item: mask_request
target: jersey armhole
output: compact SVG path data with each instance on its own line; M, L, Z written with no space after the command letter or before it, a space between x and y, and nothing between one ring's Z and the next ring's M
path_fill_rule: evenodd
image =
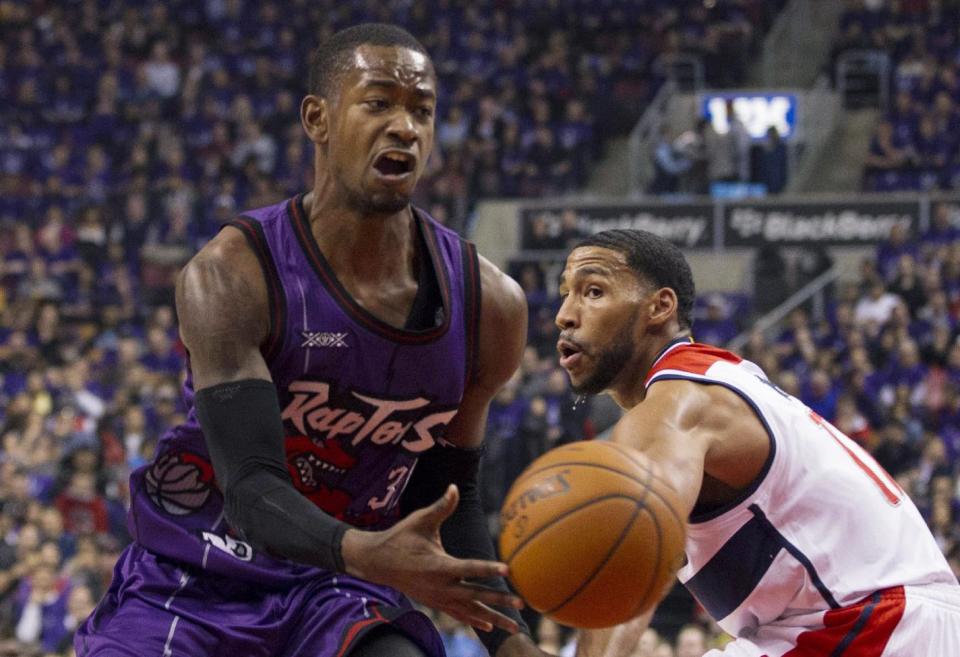
M478 375L479 345L479 324L481 308L481 286L479 268L479 258L476 246L466 240L462 240L462 266L464 278L464 320L466 339L466 354L465 383L469 385L475 381Z
M260 263L264 276L268 294L269 316L269 329L267 337L261 345L261 353L268 364L281 350L283 339L283 330L286 325L286 308L285 297L277 270L260 223L249 216L239 216L226 224L241 231Z
M691 513L688 521L692 524L700 524L717 518L740 506L753 495L767 478L775 462L778 445L774 432L769 422L758 405L741 389L733 384L693 373L662 373L651 378L647 385L647 389L658 381L687 381L703 385L715 385L726 389L737 395L751 410L762 426L767 436L769 443L769 453L760 471L750 484L731 501L717 508L698 513Z

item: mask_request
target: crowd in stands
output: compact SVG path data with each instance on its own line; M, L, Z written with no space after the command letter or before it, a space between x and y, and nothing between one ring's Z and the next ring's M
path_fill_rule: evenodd
M851 50L879 50L890 56L890 107L881 108L883 115L871 140L863 186L869 191L960 189L960 22L960 4L955 0L847 0L847 6L841 18L840 35L834 50L834 61L843 52Z
M215 0L129 3L98 0L65 3L5 2L0 17L0 92L13 101L0 108L0 217L49 221L54 207L76 228L83 213L86 230L116 239L123 232L128 254L137 254L145 241L176 249L205 238L230 212L300 191L310 177L311 155L297 121L309 50L332 31L367 19L403 24L421 38L436 64L441 94L429 185L423 185L422 204L441 220L460 225L478 197L558 194L578 189L608 136L630 129L661 80L652 64L663 52L696 47L726 71L742 68L779 1L719 0L708 11L701 1L631 0L536 2L375 2ZM126 229L139 213L149 220Z

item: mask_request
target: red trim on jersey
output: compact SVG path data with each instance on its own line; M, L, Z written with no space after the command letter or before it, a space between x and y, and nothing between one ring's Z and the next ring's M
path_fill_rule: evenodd
M709 368L718 361L722 361L739 364L743 359L729 351L703 344L695 343L692 344L681 344L669 351L655 363L648 373L644 385L649 385L654 376L661 371L668 369L700 375L704 375Z
M374 614L374 617L358 621L349 627L342 640L341 645L336 657L343 657L356 641L360 632L375 624L380 624L389 622L379 611L376 606L371 605L368 609Z
M905 594L903 586L879 591L879 601L875 600L875 594L854 605L826 612L824 619L825 628L801 633L797 639L797 646L782 657L880 657L903 615L905 604Z

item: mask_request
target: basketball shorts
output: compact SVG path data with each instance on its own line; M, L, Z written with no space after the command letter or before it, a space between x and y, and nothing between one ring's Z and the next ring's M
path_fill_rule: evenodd
M369 630L387 623L416 642L430 657L445 657L443 645L434 624L402 595L391 589L343 575L309 579L291 588L273 591L255 583L237 581L196 570L187 571L135 544L128 547L118 561L110 589L87 621L78 629L73 643L78 657L344 657Z
M937 657L960 656L960 586L937 585L898 587L880 591L854 605L830 611L823 615L823 627L815 629L769 625L760 628L753 637L734 640L722 650L710 650L704 657L846 657Z

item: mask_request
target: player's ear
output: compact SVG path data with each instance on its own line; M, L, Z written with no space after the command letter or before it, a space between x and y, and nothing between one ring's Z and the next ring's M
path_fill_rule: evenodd
M328 141L329 129L329 102L324 98L317 95L309 94L302 100L300 113L302 126L307 135L314 144L324 144Z
M651 295L648 306L649 310L648 320L648 324L656 326L665 324L678 312L678 301L676 293L672 288L663 287L658 289Z

